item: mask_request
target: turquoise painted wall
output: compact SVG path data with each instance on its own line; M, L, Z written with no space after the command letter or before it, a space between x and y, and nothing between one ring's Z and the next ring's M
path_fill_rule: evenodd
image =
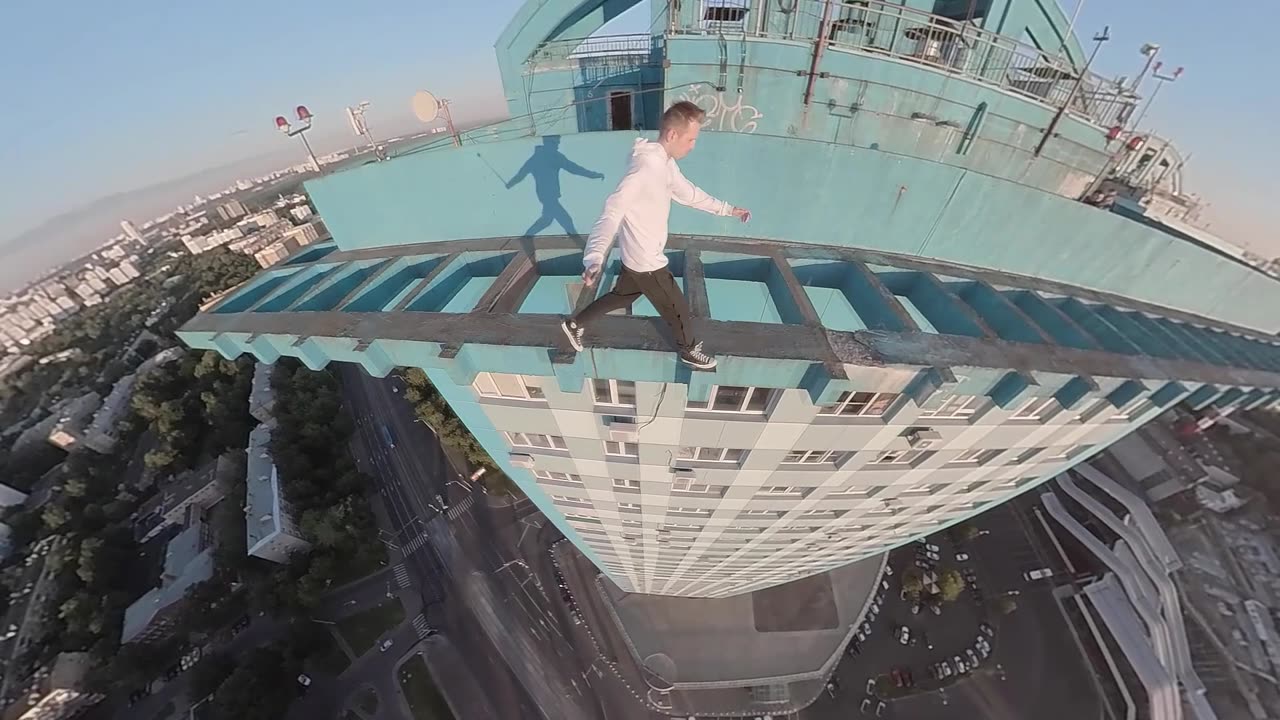
M710 113L709 129L798 137L919 157L969 168L1072 197L1080 196L1109 159L1104 130L1067 115L1039 158L1032 154L1055 111L1049 106L990 86L941 73L916 63L833 49L825 53L819 70L828 76L816 79L810 107L802 105L812 47L806 43L738 39L730 42L727 55L734 60L723 93L716 91L721 53L717 38L679 38L668 40L667 101L693 100ZM974 142L966 154L959 154L961 140L982 102L987 104ZM747 63L739 73L736 60L745 45ZM794 69L803 67L807 75L798 77Z
M703 134L696 151L680 164L689 179L721 198L753 210L753 221L748 225L674 206L671 216L671 232L790 241L876 249L1035 276L1109 292L1271 332L1280 331L1280 318L1272 310L1280 301L1280 283L1256 271L1154 229L1027 186L951 166L882 152L790 138L720 132ZM426 152L352 169L307 182L308 191L340 247L354 249L470 238L520 236L533 227L540 234L586 233L623 170L635 132L567 134L550 150L544 138L529 138ZM509 189L505 185L541 146L546 159L536 161L530 178ZM563 170L557 156L606 178L599 181Z

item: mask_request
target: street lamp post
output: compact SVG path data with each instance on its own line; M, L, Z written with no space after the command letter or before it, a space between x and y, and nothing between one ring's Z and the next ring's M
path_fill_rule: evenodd
M1157 96L1160 90L1166 82L1175 82L1181 75L1184 71L1184 67L1177 67L1172 74L1166 75L1159 73L1163 63L1157 62L1154 66L1152 77L1157 80L1157 84L1150 97L1133 124L1133 129L1137 131L1141 123Z
M1140 53L1147 58L1144 67L1131 83L1129 89L1132 92L1136 92L1147 72L1151 69L1154 59L1160 53L1161 45L1154 43L1144 43L1140 49Z
M311 128L313 116L306 106L298 105L295 110L298 122L296 126L291 124L285 116L277 116L275 122L278 130L290 137L296 136L301 139L315 172L320 172L320 165L310 145L305 136L305 132Z
M369 101L363 101L355 106L348 106L346 110L350 124L354 133L359 137L363 137L370 145L375 157L379 161L388 159L385 149L376 142L369 129L365 117L365 111L370 105Z
M1038 157L1042 152L1066 112L1078 93L1102 45L1110 39L1109 32L1109 26L1105 26L1101 33L1096 34L1093 39L1095 46L1084 67L1079 72L1075 82L1072 86L1067 97L1055 114L1036 147L1033 154Z

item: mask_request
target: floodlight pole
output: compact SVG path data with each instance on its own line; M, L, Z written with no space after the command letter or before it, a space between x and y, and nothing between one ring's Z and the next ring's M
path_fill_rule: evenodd
M1033 155L1039 157L1070 105L1074 100L1088 73L1090 68L1102 45L1110 39L1109 32L1109 26L1104 26L1102 32L1094 36L1095 46L1084 67L1079 73L1066 99L1055 114L1045 131L1035 149Z

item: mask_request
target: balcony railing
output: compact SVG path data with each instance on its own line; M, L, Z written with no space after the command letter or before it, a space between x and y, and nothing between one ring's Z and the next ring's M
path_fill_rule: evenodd
M828 48L879 55L918 63L971 80L992 85L1060 108L1067 101L1079 71L1066 59L968 23L877 0L829 0L832 6L826 31ZM753 18L746 9L726 15L723 0L704 4L696 26L676 27L673 34L712 34L814 42L823 31L822 16L827 0L795 0L796 5L782 29L776 19ZM1104 128L1124 122L1138 99L1116 82L1092 73L1087 74L1068 111Z
M649 58L653 53L661 53L662 37L648 34L625 34L619 35L557 40L543 43L530 57L530 62L537 63L594 58L627 58L627 62L635 62L638 56L641 60Z

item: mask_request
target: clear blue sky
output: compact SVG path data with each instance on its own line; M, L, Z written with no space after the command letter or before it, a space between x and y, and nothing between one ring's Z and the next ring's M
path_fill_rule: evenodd
M407 99L420 87L454 99L458 113L474 117L498 114L503 108L492 43L522 0L386 0L374 4L313 0L308 3L224 1L196 3L149 0L12 1L0 4L0 133L0 240L103 195L149 185L223 163L281 149L271 118L304 102L332 128L345 133L342 106L361 100L371 100L370 124L401 131L411 126ZM1200 6L1145 0L1086 0L1077 29L1084 40L1104 24L1111 25L1113 40L1102 49L1098 69L1132 74L1141 66L1137 48L1144 41L1161 42L1168 64L1188 67L1182 81L1163 90L1145 125L1171 136L1193 157L1187 167L1191 188L1212 200L1215 231L1260 249L1280 253L1277 164L1280 159L1280 137L1271 130L1280 111L1280 81L1269 57L1280 18L1280 5L1272 0L1227 0ZM1069 15L1077 0L1062 0Z

